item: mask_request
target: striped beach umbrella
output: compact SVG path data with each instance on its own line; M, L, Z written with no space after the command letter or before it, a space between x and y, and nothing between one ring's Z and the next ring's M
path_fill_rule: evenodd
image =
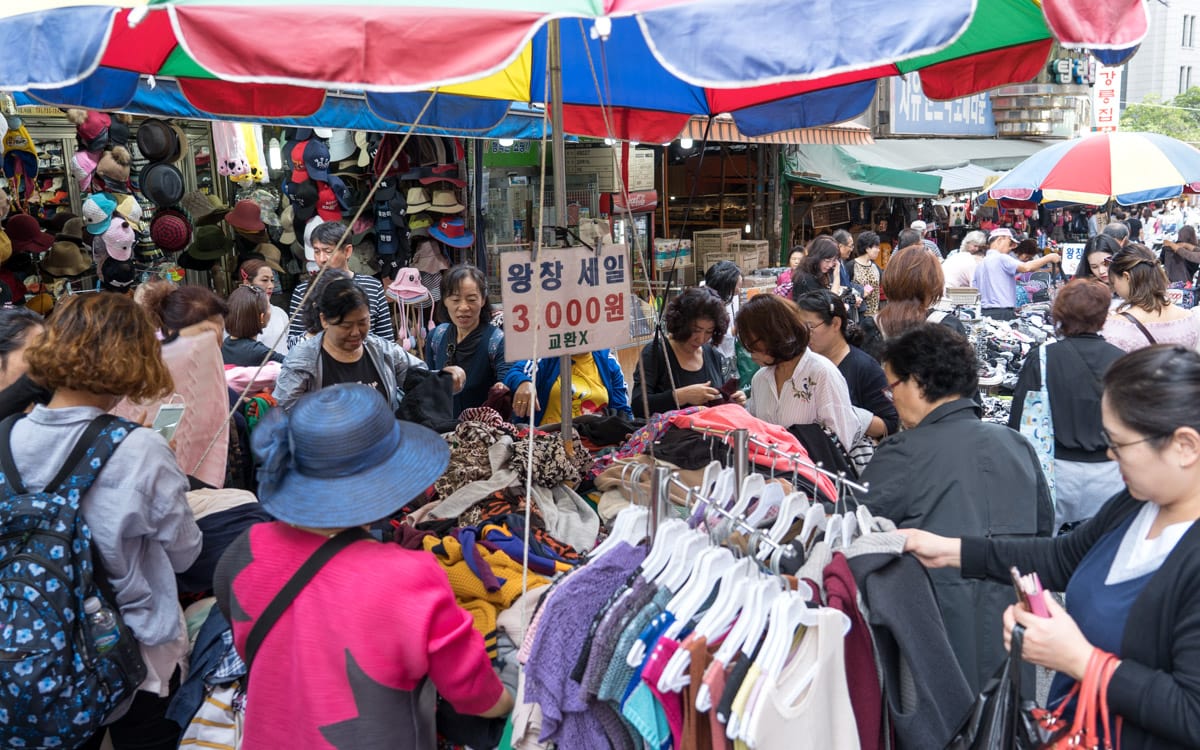
M1165 135L1136 132L1118 132L1097 134L1056 144L1037 152L990 186L986 196L1002 205L1102 205L1112 201L1124 206L1176 198L1185 193L1200 192L1200 151L1188 144Z

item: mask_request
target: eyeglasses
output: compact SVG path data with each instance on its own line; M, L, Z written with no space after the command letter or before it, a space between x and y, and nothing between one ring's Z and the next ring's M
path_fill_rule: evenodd
M810 332L820 327L828 324L827 322L823 321L819 323L804 322L804 325Z
M1107 449L1111 451L1115 457L1120 458L1120 450L1138 444L1147 442L1165 437L1164 435L1153 435L1144 437L1140 439L1122 443L1114 442L1106 429L1102 427L1100 431L1102 439Z
M900 379L889 384L880 390L885 398L890 402L894 402L894 388L903 383L905 379Z

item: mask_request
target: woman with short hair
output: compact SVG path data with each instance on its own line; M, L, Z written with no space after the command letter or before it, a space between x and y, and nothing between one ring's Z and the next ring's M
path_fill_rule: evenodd
M1126 352L1158 343L1176 343L1194 349L1200 344L1200 319L1189 310L1174 304L1167 296L1167 276L1152 251L1144 246L1130 243L1121 248L1110 260L1108 270L1110 283L1116 294L1124 300L1109 317L1101 332L1105 340Z
M1102 431L1100 403L1104 373L1124 353L1097 335L1107 319L1111 294L1109 287L1093 279L1073 279L1058 292L1052 310L1052 317L1060 340L1045 345L1046 372L1042 372L1039 348L1034 348L1026 358L1014 389L1009 427L1019 430L1024 412L1024 401L1028 392L1040 390L1044 383L1048 390L1054 433L1055 530L1091 518L1104 500L1120 490L1123 485L1117 465L1108 458Z
M693 405L707 405L732 400L737 403L744 403L746 398L741 389L726 393L722 390L726 383L722 378L725 368L722 356L716 348L723 340L729 325L728 315L721 300L705 288L693 287L685 290L668 303L663 315L666 337L657 337L642 349L639 366L635 369L633 389L630 400L634 415L641 418ZM643 401L648 402L648 413Z
M441 303L445 308L448 322L438 325L430 335L425 350L425 361L431 370L453 369L463 374L464 384L453 398L453 414L456 418L463 409L482 406L487 399L490 389L497 384L503 384L511 368L505 356L503 331L492 324L486 277L479 268L462 263L447 270L441 279Z
M892 255L882 277L881 284L887 303L875 318L884 337L895 337L925 322L939 323L963 335L967 333L961 321L950 312L938 306L944 295L944 277L940 260L919 244L902 249Z
M222 344L222 358L226 365L257 367L267 361L282 363L284 356L269 348L257 339L265 327L271 309L265 293L256 286L244 286L234 290L228 299L229 310L225 318L225 328L227 335Z

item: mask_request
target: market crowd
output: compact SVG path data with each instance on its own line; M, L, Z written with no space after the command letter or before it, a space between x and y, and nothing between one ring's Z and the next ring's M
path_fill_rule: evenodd
M345 220L350 190L332 170L356 145L297 135L282 209L278 197L252 190L231 206L191 195L188 210L161 209L145 224L198 271L222 261L236 268L224 294L168 274L143 273L126 253L125 231L144 222L110 178L89 195L82 216L24 214L0 193L0 269L11 269L10 256L70 281L100 256L99 290L57 296L0 270L10 304L0 311L0 493L8 524L22 496L74 508L88 529L86 636L111 636L99 660L105 681L70 698L78 727L72 746L159 749L214 741L233 714L242 747L495 747L508 724L525 727L531 702L518 699L529 650L551 627L534 616L543 595L559 611L552 580L578 580L578 590L630 548L588 561L607 532L620 538L623 510L638 493L622 493L630 464L664 461L698 474L726 444L687 427L744 428L794 443L797 451L870 486L856 500L838 490L814 506L840 518L845 502L896 524L901 545L930 569L937 616L930 638L945 640L967 709L1002 663L1019 625L1024 659L1056 672L1047 703L1057 707L1084 678L1097 652L1117 656L1106 699L1125 748L1200 747L1200 320L1170 292L1190 283L1200 260L1195 231L1177 204L1106 219L1086 240L1085 253L1069 281L1041 229L995 226L967 232L944 258L933 227L918 219L896 235L839 230L794 248L774 290L744 295L742 271L731 261L707 268L703 284L682 290L664 306L660 332L642 349L627 381L616 351L577 353L570 361L571 434L557 434L565 380L557 358L510 362L486 274L457 251L474 244L458 215L458 175L445 152L392 173L387 141L376 144L376 224L366 229ZM643 704L606 715L613 724L596 732L636 732L680 747L679 737L708 732L658 689L636 692ZM36 676L6 670L17 692L0 700L6 739L60 719L65 704L38 704ZM1015 602L1010 569L1038 573L1046 590L1035 608ZM627 626L661 594L635 585L617 605ZM11 627L52 644L66 637L14 608ZM854 747L884 747L860 713ZM596 636L578 664L580 685L605 641ZM542 733L573 724L541 705ZM808 479L815 498L824 486L818 473L788 475L789 489ZM675 649L705 647L670 629ZM1006 390L1012 399L1001 419L991 410ZM975 289L978 303L956 304L956 294Z

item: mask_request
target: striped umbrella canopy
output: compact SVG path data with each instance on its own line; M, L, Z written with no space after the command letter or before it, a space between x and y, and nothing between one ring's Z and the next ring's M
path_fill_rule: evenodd
M869 107L879 77L919 71L927 97L952 98L1035 77L1046 61L1054 38L1035 0L920 0L904 4L867 0L509 0L189 0L32 0L0 11L0 87L27 92L53 105L120 109L132 99L145 75L172 78L194 108L217 114L262 119L311 116L320 110L328 91L361 91L372 114L388 122L411 123L426 105L430 88L439 92L422 120L458 130L487 130L506 117L511 102L546 102L548 20L561 20L565 132L661 142L674 138L692 116L731 113L740 132L751 136L851 119Z
M1097 134L1056 144L1034 154L990 186L986 194L1001 205L1026 206L1041 204L1052 206L1081 205L1102 205L1112 201L1124 206L1175 198L1186 192L1200 192L1200 151L1186 143L1161 134L1134 132L1118 132Z

